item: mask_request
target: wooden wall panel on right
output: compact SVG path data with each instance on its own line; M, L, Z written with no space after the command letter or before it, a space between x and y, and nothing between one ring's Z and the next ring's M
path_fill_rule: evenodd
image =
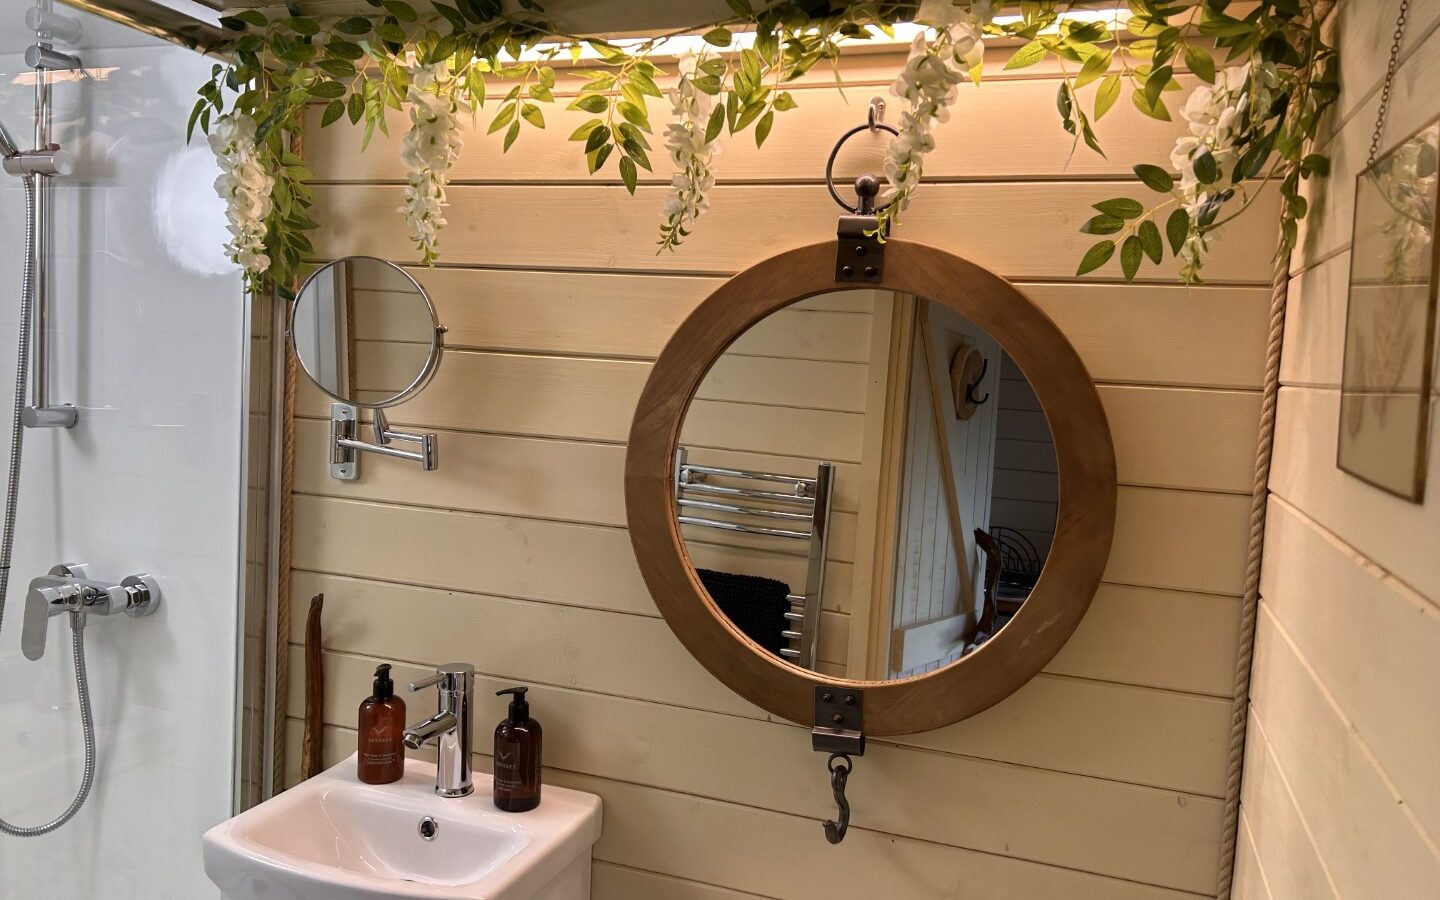
M1252 685L1234 895L1245 900L1305 898L1432 898L1440 896L1440 596L1440 444L1431 433L1429 495L1417 506L1370 487L1335 466L1355 176L1366 162L1398 1L1340 4L1331 32L1342 54L1342 94L1323 149L1332 159L1332 175L1311 193L1312 214L1293 259ZM1440 2L1413 3L1381 150L1440 115Z

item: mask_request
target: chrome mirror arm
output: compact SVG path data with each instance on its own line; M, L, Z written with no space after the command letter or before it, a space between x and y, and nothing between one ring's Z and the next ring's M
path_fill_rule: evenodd
M420 463L424 471L435 471L438 467L438 437L433 433L415 434L391 430L381 410L375 409L373 427L377 443L369 443L359 438L360 422L358 408L348 403L332 403L331 416L331 477L340 480L356 480L359 475L359 452L367 452ZM392 441L420 444L419 450L404 450L390 445Z

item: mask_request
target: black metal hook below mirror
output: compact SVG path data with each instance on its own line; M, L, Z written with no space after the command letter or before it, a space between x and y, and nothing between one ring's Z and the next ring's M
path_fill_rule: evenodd
M988 359L983 359L980 371L973 381L967 384L965 398L971 403L977 406L984 405L990 398L991 394L987 391L984 397L977 398L974 392L983 380L988 369Z
M838 810L838 821L824 820L822 824L827 841L832 844L839 844L844 838L849 826L850 808L845 792L849 774L853 769L854 765L849 755L842 753L832 753L827 762L827 767L831 775L832 790Z

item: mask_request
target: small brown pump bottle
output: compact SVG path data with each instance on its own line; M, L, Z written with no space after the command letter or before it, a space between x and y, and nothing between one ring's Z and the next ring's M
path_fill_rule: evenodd
M376 667L372 695L360 704L358 716L358 732L359 742L357 768L359 780L369 784L388 784L399 780L404 774L405 754L402 740L406 722L405 704L402 698L395 696L388 663Z
M534 809L539 805L541 797L541 775L542 729L539 722L529 717L529 705L525 696L528 688L521 686L498 691L496 696L513 695L507 717L495 729L493 794L495 807L508 812L522 812Z

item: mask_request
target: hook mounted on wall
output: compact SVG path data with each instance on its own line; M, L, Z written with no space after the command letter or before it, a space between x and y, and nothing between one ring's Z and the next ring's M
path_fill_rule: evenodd
M832 844L840 844L848 831L850 819L850 807L846 794L848 778L855 768L851 756L864 756L865 738L863 731L863 692L858 689L840 689L817 685L815 691L812 748L819 752L828 752L827 768L830 774L832 790L837 807L837 820L825 820L822 824L827 841Z

